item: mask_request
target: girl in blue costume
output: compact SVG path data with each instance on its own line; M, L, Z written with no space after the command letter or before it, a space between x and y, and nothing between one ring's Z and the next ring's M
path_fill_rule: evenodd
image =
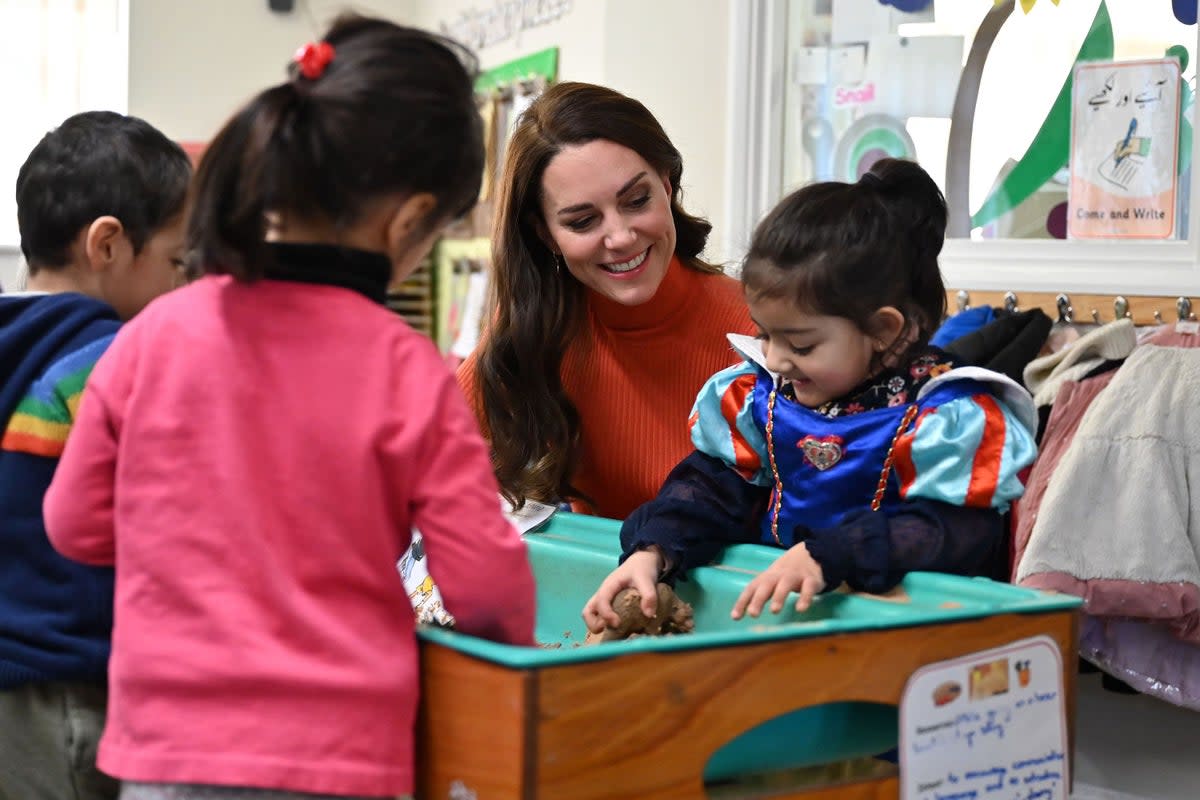
M858 591L881 592L894 587L909 570L929 570L970 575L1002 574L1006 553L1003 513L1024 490L1017 474L1035 459L1036 412L1027 391L1001 374L959 364L927 341L945 313L945 291L937 262L948 216L945 201L934 181L915 163L885 158L855 184L828 182L809 185L784 199L757 227L741 276L758 337L728 337L745 361L712 376L699 392L689 423L696 450L673 470L655 499L637 509L622 526L622 562L584 607L584 619L594 632L619 622L611 600L627 586L641 591L643 611L653 616L656 580L674 580L711 561L730 543L759 542L785 549L772 566L749 583L733 607L733 618L782 610L790 592L799 592L796 610L807 610L815 594L846 583Z

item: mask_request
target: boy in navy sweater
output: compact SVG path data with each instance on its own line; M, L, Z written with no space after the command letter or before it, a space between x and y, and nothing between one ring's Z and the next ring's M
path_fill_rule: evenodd
M50 545L42 522L42 498L51 480L90 371L123 322L178 282L182 274L184 206L192 166L182 149L145 121L109 112L87 112L73 116L43 138L20 169L16 186L21 247L29 269L28 292L0 295L0 800L106 800L117 797L117 783L95 769L95 751L104 721L107 664L112 623L113 570L86 566L64 559Z

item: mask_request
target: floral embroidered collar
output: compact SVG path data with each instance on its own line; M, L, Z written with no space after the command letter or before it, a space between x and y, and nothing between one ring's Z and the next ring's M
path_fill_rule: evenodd
M869 378L843 397L826 403L813 410L827 417L840 417L877 409L904 405L915 400L922 387L931 379L959 366L948 353L928 344L906 362L905 366L884 370ZM784 392L789 393L786 386Z
M915 401L923 386L935 377L965 365L938 347L928 344L914 349L903 366L884 370L868 378L843 397L826 403L813 410L827 417L845 416L881 408L899 406ZM751 336L729 333L727 337L735 352L768 372L776 381L780 377L769 371L762 350L761 342ZM795 397L791 386L785 383L778 393L794 401ZM1026 394L1022 388L1019 393Z

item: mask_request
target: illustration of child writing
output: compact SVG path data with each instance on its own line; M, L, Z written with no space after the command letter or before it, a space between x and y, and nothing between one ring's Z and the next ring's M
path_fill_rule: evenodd
M1131 118L1127 131L1124 137L1116 143L1111 157L1105 160L1097 169L1099 175L1105 180L1126 190L1137 176L1149 153L1151 141L1150 137L1138 137L1134 135L1138 126L1137 118Z

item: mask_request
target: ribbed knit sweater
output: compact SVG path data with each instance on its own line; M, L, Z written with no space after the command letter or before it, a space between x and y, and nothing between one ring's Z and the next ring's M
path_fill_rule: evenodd
M42 500L56 469L68 435L73 425L83 386L98 358L108 347L121 324L114 310L103 302L80 294L69 293L0 295L0 487L0 691L25 684L67 680L105 684L112 626L113 569L87 566L66 559L52 548L43 525Z
M582 455L574 484L594 501L594 506L575 503L575 510L621 519L655 496L668 472L692 450L687 420L699 389L713 373L739 360L724 337L727 332L752 333L753 328L739 282L726 276L702 273L685 267L674 257L661 285L650 302L637 306L624 306L588 290L586 328L569 346L562 365L562 384L581 415ZM469 357L458 369L458 381L478 414L480 409L476 379L476 356Z

